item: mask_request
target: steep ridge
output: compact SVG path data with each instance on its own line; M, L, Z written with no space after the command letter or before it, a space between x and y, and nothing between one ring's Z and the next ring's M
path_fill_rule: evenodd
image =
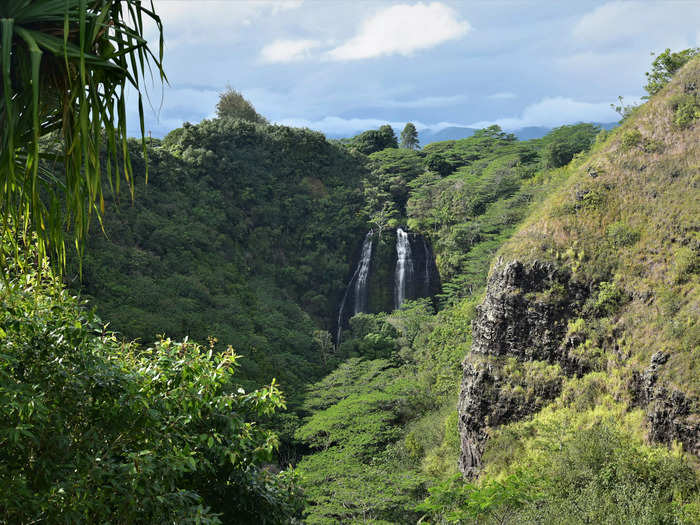
M700 328L699 324L700 296L698 256L700 252L700 126L697 119L700 59L688 63L662 91L596 144L591 155L573 160L574 174L520 229L502 249L490 273L486 295L472 323L472 348L464 360L458 411L461 446L460 469L466 477L473 477L486 468L505 438L491 445L488 438L508 434L502 427L536 413L556 399L554 411L577 405L585 411L609 402L622 415L641 409L644 416L629 432L645 432L651 441L670 445L678 441L690 456L700 457ZM508 454L499 464L516 461Z

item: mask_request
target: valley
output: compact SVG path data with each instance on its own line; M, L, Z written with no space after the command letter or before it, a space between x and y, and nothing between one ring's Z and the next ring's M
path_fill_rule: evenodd
M359 61L408 64L429 48L471 34L473 26L443 2L379 5L344 45L333 39L265 41L254 66L259 86L267 74L294 77L294 87L250 90L282 116L299 96L313 106L301 121L360 131L352 136L287 125L259 113L242 94L228 85L213 108L198 110L213 86L186 83L195 124L181 119L165 134L146 132L142 92L148 73L165 83L163 26L154 6L136 0L69 2L14 1L0 7L0 119L3 123L0 158L0 525L47 523L262 525L402 524L697 525L700 514L700 48L655 54L639 102L609 105L554 95L519 103L520 115L452 126L438 109L464 103L510 111L529 88L515 94L490 71L489 92L445 94L437 52L416 73L436 94L413 100L410 82L381 83L381 67L360 68ZM275 34L299 2L200 4L213 28L222 8L241 11L237 47L245 28L272 23ZM577 53L601 16L630 8L622 2L583 13L570 38ZM491 68L499 55L487 41L470 56L452 48L461 72L477 57ZM389 116L410 110L421 116L435 109L432 128L414 119L398 135ZM319 4L307 12L304 32L321 22L340 17ZM333 118L321 106L349 98L347 115ZM140 139L129 138L126 117L137 106ZM201 49L187 69L188 82L197 78L196 67L208 59ZM548 79L577 91L576 74ZM180 6L158 3L177 25ZM349 85L333 95L333 73ZM230 36L230 26L196 43ZM173 38L169 47L177 55L186 47ZM351 88L363 70L368 86ZM620 123L600 124L613 111ZM382 118L360 118L370 107ZM523 83L540 85L535 73Z

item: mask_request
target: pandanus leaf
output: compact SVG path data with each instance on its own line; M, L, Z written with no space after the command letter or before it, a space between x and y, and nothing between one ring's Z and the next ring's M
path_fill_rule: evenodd
M145 154L144 110L141 96L145 73L156 71L162 81L167 81L162 67L163 45L162 25L151 4L148 8L138 0L4 0L0 6L0 66L2 73L0 101L0 219L3 229L0 233L18 254L20 239L30 242L36 236L40 255L52 253L59 269L65 266L65 237L72 235L79 250L94 216L100 224L104 208L103 185L105 178L113 191L118 192L121 176L127 181L133 199L134 183L127 141L125 90L129 84L139 92L139 113L142 147ZM144 19L151 19L160 33L158 52L153 53L144 36ZM55 142L45 150L42 141L51 132ZM0 250L0 264L5 255Z

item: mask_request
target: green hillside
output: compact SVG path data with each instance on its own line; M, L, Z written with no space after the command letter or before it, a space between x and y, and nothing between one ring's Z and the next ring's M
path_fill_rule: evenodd
M89 240L82 266L82 279L76 275L73 282L91 298L100 316L125 337L150 344L158 334L201 341L216 337L219 350L231 345L241 356L241 375L255 384L266 384L275 376L292 395L307 381L321 376L324 364L312 338L315 329L334 330L336 306L345 285L348 263L365 231L359 185L365 171L363 159L325 141L324 136L310 131L248 123L241 120L219 119L177 129L162 141L154 140L148 148L149 176L145 185L144 164L137 145L132 143L133 165L137 175L133 203L126 188L122 188L118 200L108 194L103 234L96 228Z
M488 291L472 322L472 349L465 360L459 407L462 469L470 477L480 474L476 485L450 481L435 487L423 508L433 517L454 516L491 522L506 514L512 523L637 523L697 523L700 518L698 487L698 349L700 345L698 268L698 184L700 173L699 83L700 59L687 64L670 83L627 117L620 127L600 138L590 154L572 161L566 182L527 218L514 236L501 248L490 272Z

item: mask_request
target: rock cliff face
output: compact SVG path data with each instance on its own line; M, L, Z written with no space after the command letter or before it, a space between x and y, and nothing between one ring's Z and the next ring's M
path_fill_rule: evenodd
M572 314L572 306L580 306L587 296L587 290L572 283L568 276L557 271L553 265L536 262L526 266L517 260L507 264L498 263L489 279L485 300L478 308L472 328L473 343L472 352L478 354L503 356L510 355L522 360L556 360L558 349L567 328L567 322Z
M539 409L543 401L555 397L559 392L558 383L552 382L534 386L538 389L537 402L507 395L503 388L509 381L502 371L503 363L510 357L524 363L535 361L557 364L569 374L576 373L576 363L568 357L566 337L568 321L577 314L588 296L588 289L572 281L569 276L557 270L553 265L537 262L525 265L518 261L503 264L500 260L490 276L484 301L477 309L477 313L472 325L472 350L463 363L463 377L458 407L461 444L460 468L466 477L473 477L480 470L484 443L488 436L488 428L519 419Z
M537 376L530 377L528 386L536 391L536 397L513 396L512 381L506 366L516 365L522 372L535 363L554 365L561 371L561 377L585 374L589 371L571 349L580 343L575 336L567 335L569 321L579 316L594 287L579 284L553 265L536 261L527 265L517 261L506 263L499 261L489 277L485 299L478 309L472 325L472 349L463 362L463 376L458 406L461 447L459 466L465 477L474 477L481 470L484 447L491 428L521 419L541 409L547 402L559 396L561 383L553 379L545 380ZM634 373L631 388L635 404L646 411L650 441L671 445L675 441L681 442L687 451L700 457L700 423L693 409L693 402L682 392L662 383L658 373L668 360L668 355L657 351L646 370Z
M635 400L638 405L645 408L649 427L649 440L670 445L675 441L681 442L687 451L700 457L700 422L691 413L691 403L684 393L676 389L669 388L658 380L658 374L659 368L665 365L670 356L660 351L655 353L652 357L650 366L641 374L635 374Z

